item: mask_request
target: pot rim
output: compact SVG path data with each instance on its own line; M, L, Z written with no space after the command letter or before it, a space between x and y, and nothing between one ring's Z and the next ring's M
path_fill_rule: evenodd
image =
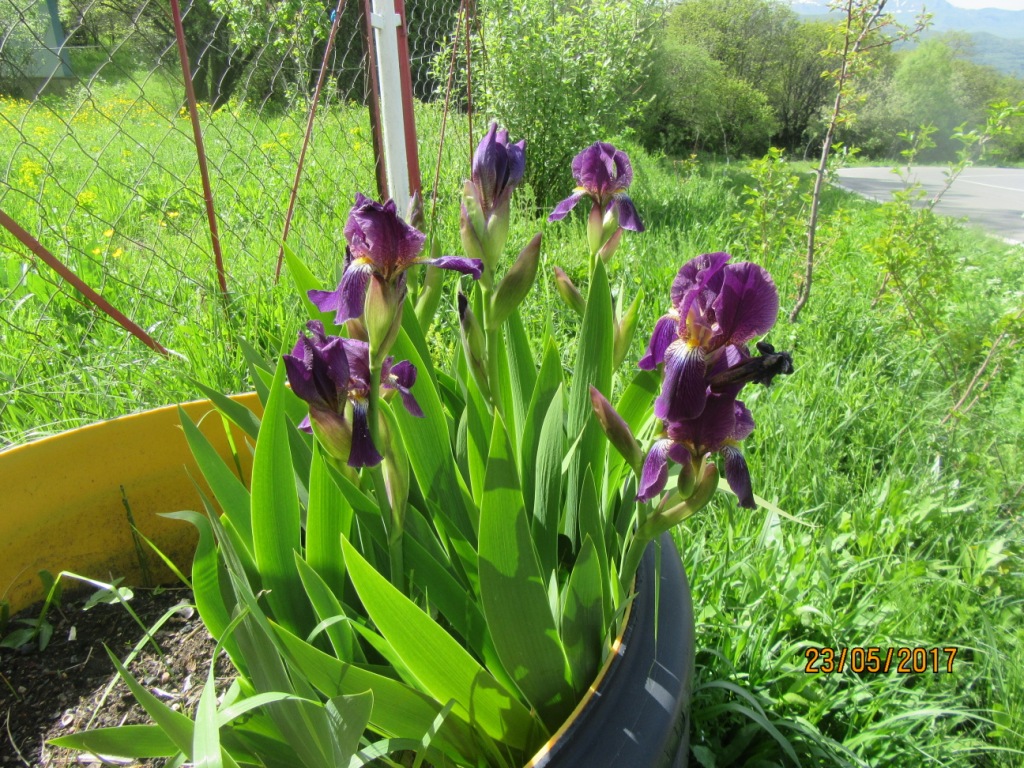
M534 754L522 768L533 768L550 753L555 746L577 722L580 717L599 693L602 684L620 656L626 634L632 630L631 621L636 594L635 590L637 580L635 576L625 611L621 621L621 628L611 645L609 654L595 678L580 701L558 729Z

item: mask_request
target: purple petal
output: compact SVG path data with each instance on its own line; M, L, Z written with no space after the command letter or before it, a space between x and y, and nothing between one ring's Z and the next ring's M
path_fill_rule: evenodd
M756 509L756 504L753 497L751 481L748 467L742 453L736 448L732 446L726 446L721 452L725 462L725 470L726 480L738 499L739 506L750 509Z
M368 343L357 339L345 338L343 344L349 368L349 377L352 384L351 388L368 389L370 376L369 361L369 347Z
M424 413L410 390L415 383L417 376L417 368L409 361L403 361L389 368L387 372L387 383L385 387L391 389L396 389L399 393L403 403L409 413L420 418L425 417ZM382 371L382 380L385 375Z
M700 415L704 409L707 398L707 386L705 380L705 361L703 351L698 347L692 346L678 339L670 345L665 354L665 365L662 391L655 403L654 413L657 418L672 421L692 419Z
M585 194L583 190L577 189L572 195L557 204L553 212L548 216L548 222L563 220Z
M309 434L312 434L312 427L310 419L308 412L307 414L299 424L298 429Z
M304 355L293 354L283 355L283 361L290 386L295 395L308 403L321 403L320 395L316 388L313 378L312 363L307 364L304 360ZM305 346L304 342L309 341L300 334L300 340L299 344Z
M576 155L572 164L572 172L580 187L603 204L609 202L612 197L624 192L632 182L633 174L628 155L607 142L596 142Z
M483 207L486 212L491 209L501 181L503 181L507 170L507 154L504 147L499 145L498 136L498 127L496 122L492 122L491 126L476 148L472 163L472 178L481 191L483 199ZM505 136L507 142L507 132Z
M483 263L481 259L453 256L444 256L440 258L416 260L420 263L434 266L439 268L457 271L463 274L469 274L475 279L479 279L483 270Z
M383 458L376 449L372 441L368 421L366 404L354 403L353 411L352 440L348 461L348 465L355 468L359 468L367 466L375 466L381 462Z
M372 262L378 271L388 280L406 268L422 250L427 236L405 223L398 215L393 199L382 205L357 193L356 204L350 211L344 230L344 234L355 257Z
M572 161L572 172L580 187L596 199L607 202L609 197L620 189L615 188L615 180L619 174L615 155L616 151L613 145L602 142L597 142L581 151Z
M524 139L508 146L507 150L509 159L507 187L515 187L519 185L524 178L526 161L525 156L526 140Z
M669 440L663 439L655 442L644 462L639 486L636 498L637 501L648 501L661 493L666 485L668 476L668 465L669 451L673 442Z
M719 295L713 303L717 322L721 330L718 335L724 343L740 344L765 333L776 323L779 307L779 298L777 290L769 274L760 266L747 262L728 266Z
M678 318L673 312L660 317L657 322L649 342L646 355L639 361L638 367L643 370L654 370L656 366L664 361L665 352L672 342L677 339L679 327Z
M395 385L399 388L410 388L415 384L417 377L417 369L411 362L406 360L389 367L389 378L393 378Z
M324 345L328 343L329 339L324 326L322 322L318 320L309 320L306 324L306 328L311 332L314 342L320 345Z
M742 401L737 400L734 404L734 412L735 424L728 438L732 440L739 441L744 440L753 432L755 425L752 414Z
M671 296L672 304L678 308L682 304L687 293L699 286L705 286L710 278L721 270L731 257L728 253L716 252L695 257L681 267L674 280L671 290Z
M339 412L343 406L349 378L349 368L343 345L344 340L339 337L329 337L317 331L322 330L322 324L311 328L314 334L312 339L300 333L298 342L292 353L283 356L287 376L293 392L312 407L331 412Z
M691 462L691 455L688 449L681 444L676 442L672 442L668 450L668 457L678 464L682 466Z
M640 219L633 202L626 194L622 193L617 196L615 202L617 209L619 224L623 229L629 230L635 232L643 232L645 228Z
M318 373L316 362L321 362L323 373L321 380L324 385L330 384L335 391L347 389L350 372L345 346L345 339L338 337L333 337L325 344L318 346L314 344L314 374Z
M736 409L735 393L727 394L714 393L707 397L703 411L697 418L667 422L668 438L692 446L701 454L718 451L728 442L740 439L738 435L748 436L754 425L749 413L740 403L740 409ZM743 424L738 424L737 417L742 414L744 420Z
M350 319L361 316L364 310L366 292L373 270L372 266L365 261L355 260L345 270L338 288L334 291L309 290L308 295L310 300L321 312L335 312L334 324L340 325Z
M615 166L615 173L614 186L611 192L616 192L627 189L631 184L633 179L633 171L628 156L624 151L615 149L611 144L606 145L613 150L613 155Z

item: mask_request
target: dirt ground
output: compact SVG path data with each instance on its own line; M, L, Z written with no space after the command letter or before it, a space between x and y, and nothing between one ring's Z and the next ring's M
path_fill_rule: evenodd
M60 610L51 610L48 618L54 629L52 638L43 652L35 645L18 650L0 648L0 766L27 766L49 768L59 766L102 766L100 758L47 745L46 740L91 728L150 722L118 675L104 650L104 644L123 661L146 634L121 604L101 604L82 611L86 596L65 602ZM129 667L138 680L172 708L192 714L205 683L215 645L191 604L191 592L182 589L136 590L130 604L148 629L170 609L181 606L153 636L160 653L148 642ZM234 672L223 653L217 663L218 693L228 688ZM164 761L120 762L124 765L158 766ZM38 617L38 605L19 614L29 618Z

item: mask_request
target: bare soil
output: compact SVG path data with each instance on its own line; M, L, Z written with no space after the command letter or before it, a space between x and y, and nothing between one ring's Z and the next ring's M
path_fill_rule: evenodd
M51 610L48 619L54 628L52 639L42 652L35 645L17 650L0 648L0 766L26 766L48 768L59 766L97 766L105 764L98 757L48 745L47 740L86 729L150 722L117 673L103 648L104 644L123 661L147 634L120 604L101 604L82 611L85 598L66 601L60 610ZM172 607L181 606L152 636L160 651L148 642L128 668L142 684L174 709L192 714L205 684L215 646L191 603L191 593L185 589L137 590L130 604L148 630ZM218 695L230 684L234 672L223 653L217 660ZM156 766L164 764L160 761L119 762L119 765ZM18 614L30 619L38 616L40 605Z

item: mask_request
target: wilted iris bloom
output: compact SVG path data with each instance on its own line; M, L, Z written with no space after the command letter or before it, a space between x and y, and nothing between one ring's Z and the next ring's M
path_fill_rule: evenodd
M626 191L632 181L633 175L631 164L626 153L605 142L597 142L578 154L572 162L572 170L577 186L572 195L560 202L548 217L549 221L561 220L586 196L594 202L594 207L602 217L614 210L617 217L617 227L640 233L645 229L633 204Z
M702 414L711 391L707 375L729 348L739 346L768 331L776 322L779 306L778 292L769 274L760 266L747 262L728 264L729 253L711 253L697 257L683 266L674 281L671 292L672 310L658 321L646 354L639 364L642 369L652 370L660 363L665 362L662 392L655 404L655 416L671 421L696 418Z
M287 375L293 392L309 404L309 414L299 425L300 429L313 432L326 450L335 458L353 467L376 466L383 458L372 442L367 415L370 382L369 347L367 342L327 335L321 321L311 321L306 325L312 336L301 333L291 353L283 356ZM396 364L389 356L382 366L381 389L385 397L397 391L409 413L422 418L423 413L411 391L417 375L416 367L406 360Z
M375 294L381 295L390 306L378 309L385 314L389 308L395 314L405 296L406 270L415 264L426 264L453 270L479 278L483 266L478 259L449 256L432 259L419 257L425 242L425 235L402 220L398 215L394 201L390 200L382 204L357 193L355 206L351 210L343 232L347 241L345 269L339 286L335 291L310 290L309 298L322 312L336 312L334 322L339 325L348 320L365 314L367 293L373 280L377 284Z
M707 454L719 453L724 460L725 476L741 507L755 508L749 471L738 444L753 431L755 425L751 413L737 397L743 384L732 384L712 392L707 396L702 412L694 418L665 421L665 437L655 442L644 462L637 499L643 501L652 499L663 491L667 481L669 459L682 466L682 471L692 477L697 473L698 466ZM723 370L738 363L747 355L743 348L732 346L714 368Z

